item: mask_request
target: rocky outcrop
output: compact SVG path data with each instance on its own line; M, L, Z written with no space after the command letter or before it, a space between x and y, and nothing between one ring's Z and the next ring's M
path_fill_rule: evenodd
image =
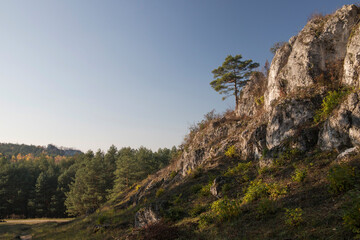
M239 102L235 111L236 116L241 117L253 117L257 115L263 109L264 101L264 92L266 88L267 82L267 78L262 72L256 72L252 74L248 83L241 91Z
M205 128L195 133L194 135L184 147L184 151L177 162L177 168L182 176L186 176L191 170L196 168L208 160L215 159L219 157L223 157L225 152L233 144L240 153L240 157L244 159L259 158L264 148L266 148L266 125L263 123L267 121L267 114L263 112L263 114L250 120L246 119L240 120L229 119L225 117L221 119L211 121Z
M222 189L224 185L227 181L227 178L226 178L222 176L219 176L214 179L213 183L210 188L210 191L212 195L218 198L221 198L222 196Z
M187 175L188 171L194 169L208 159L215 158L222 152L223 153L226 149L229 143L228 138L229 134L235 130L236 124L231 123L225 124L226 119L219 119L211 122L203 129L194 133L194 136L187 140L189 142L185 144L183 153L177 163L177 167L180 171L183 176Z
M349 148L345 150L338 155L336 159L338 161L349 156L358 154L359 152L357 148L358 147L351 147L353 148Z
M247 145L250 150L247 154L248 156L250 155L255 159L257 160L261 158L263 154L264 150L268 149L266 142L266 132L267 126L266 124L262 124L258 126L252 134L249 141Z
M291 38L289 42L276 52L270 68L267 90L265 94L265 106L266 110L271 110L271 103L281 97L293 92L295 92L302 88L311 87L315 82L317 76L328 69L327 63L345 59L349 36L358 20L358 8L354 5L347 5L336 11L334 14L323 17L317 17L309 21L296 38ZM357 35L348 47L353 46L355 50ZM349 69L347 75L352 75ZM345 77L346 81L349 81L349 77ZM351 61L348 55L349 62Z
M340 151L353 146L360 145L360 112L359 97L358 93L351 93L335 113L326 120L321 131L319 135L319 139L318 146L323 150L330 150L335 148Z
M292 49L292 45L289 43L285 43L276 53L272 61L269 72L268 78L267 87L264 98L265 107L268 111L272 101L279 98L282 95L284 95L283 89L284 90L286 82L286 80L280 79L278 79L279 74L282 69L286 66L288 59ZM295 38L297 37L293 37L291 42L292 44Z
M155 206L151 206L144 208L140 209L135 215L135 227L143 227L152 223L158 222L161 218L159 212L159 208L156 204Z
M347 44L346 55L344 61L344 73L343 77L342 82L347 85L359 87L359 83L360 59L360 28L359 21L358 19L358 24L354 27L349 37L348 43Z
M268 148L271 149L281 144L282 141L290 137L293 137L298 130L300 126L309 121L313 118L316 108L311 100L307 99L299 100L294 99L290 99L276 106L272 111L270 115L269 122L267 129L266 137L267 143Z

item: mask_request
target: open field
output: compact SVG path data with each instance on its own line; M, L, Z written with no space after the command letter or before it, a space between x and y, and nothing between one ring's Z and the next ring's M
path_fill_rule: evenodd
M34 219L3 219L6 221L0 223L0 226L4 224L26 224L30 225L42 223L54 222L58 223L63 222L68 222L74 219L72 218L58 218L54 219L48 218L36 218Z
M0 239L10 239L21 239L25 240L32 239L32 233L34 232L34 228L38 229L50 224L68 222L74 219L72 218L49 219L45 218L40 218L38 219L5 219L5 222L0 222Z

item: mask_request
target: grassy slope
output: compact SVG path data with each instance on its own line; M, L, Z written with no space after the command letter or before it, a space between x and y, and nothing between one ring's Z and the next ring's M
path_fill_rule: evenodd
M6 219L5 222L0 222L0 239L7 239L11 240L16 238L14 237L21 236L30 235L35 231L42 231L48 228L58 225L58 223L64 224L72 220L70 219L47 219L44 218L40 219L15 219L17 220L10 219Z
M218 200L208 192L208 184L215 176L224 175L228 168L236 166L240 160L225 157L217 160L219 165L211 168L205 165L194 171L179 184L170 186L157 196L155 189L148 197L144 205L155 201L162 204L164 220L160 223L144 229L133 229L134 214L142 206L131 206L126 209L116 209L109 205L96 213L86 218L81 218L71 223L65 224L50 224L33 228L34 239L126 239L179 239L354 239L354 234L343 225L343 206L347 198L346 191L336 194L329 193L328 169L337 164L335 161L336 153L315 151L306 155L292 150L278 157L277 163L272 168L259 170L255 163L251 164L244 175L244 169L232 174L228 183L224 189L224 193L229 199L242 200L252 180L261 180L263 184L267 184L285 190L281 193L273 192L271 196L267 193L259 194L256 199L250 202L240 204L239 211L234 214L230 213L222 219L211 210L211 203ZM285 208L292 209L301 208L303 212L299 226L285 225L286 219ZM295 169L306 169L306 175L302 183L294 180ZM360 161L360 156L352 156L348 161L354 166L358 168ZM272 199L267 202L263 199Z

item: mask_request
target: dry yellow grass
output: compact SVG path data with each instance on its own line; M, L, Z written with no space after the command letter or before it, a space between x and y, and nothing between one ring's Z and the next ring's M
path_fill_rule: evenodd
M75 218L52 218L37 218L33 219L5 219L4 218L5 222L0 222L0 224L26 224L31 225L41 223L56 222L58 223L63 222L67 222L72 220Z

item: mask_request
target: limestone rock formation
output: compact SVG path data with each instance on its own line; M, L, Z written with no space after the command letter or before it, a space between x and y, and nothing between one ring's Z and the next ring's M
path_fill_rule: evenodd
M317 144L322 149L342 149L360 144L360 112L357 93L351 94L338 110L327 119L324 124L313 126L313 118L320 106L322 98L327 94L327 82L320 82L324 77L328 81L336 81L356 87L360 79L357 75L360 57L360 49L359 8L354 5L346 5L334 13L326 16L318 16L311 19L298 35L293 37L278 50L273 58L267 79L263 74L254 75L242 91L236 113L237 118L233 119L225 117L211 121L201 129L191 135L184 146L184 150L177 162L175 170L184 176L208 160L222 156L229 146L234 145L239 151L243 159L260 159L264 151L276 149L291 138L292 147L305 151ZM342 77L342 79L331 79L335 77ZM329 71L331 76L325 76ZM336 70L332 63L336 64ZM335 75L334 70L339 71Z
M347 53L348 40L351 33L358 20L358 8L354 5L346 5L331 15L323 17L317 17L309 21L309 22L298 35L276 52L270 68L267 90L265 94L265 109L271 110L271 103L281 97L305 87L310 87L315 84L315 77L325 71L329 68L328 64L334 62L343 60ZM358 63L352 59L358 55L355 54L357 45L356 39L359 37L355 35L355 38L350 42L349 47L353 53L347 56L348 67L345 81L351 83L350 79L354 73L350 67Z
M341 105L334 115L330 116L326 121L319 135L319 147L324 150L330 150L334 148L340 151L346 148L352 147L360 144L360 111L359 98L358 93L351 93L348 97Z
M254 117L263 109L264 99L264 92L266 88L267 83L267 79L265 75L260 72L255 72L250 78L250 82L242 89L238 105L236 110L235 108L235 114L238 116Z
M291 99L274 107L270 115L269 122L267 129L266 137L267 141L267 145L269 149L273 148L281 144L282 141L290 137L294 136L300 126L309 121L313 118L316 109L313 103L308 99L301 100Z

